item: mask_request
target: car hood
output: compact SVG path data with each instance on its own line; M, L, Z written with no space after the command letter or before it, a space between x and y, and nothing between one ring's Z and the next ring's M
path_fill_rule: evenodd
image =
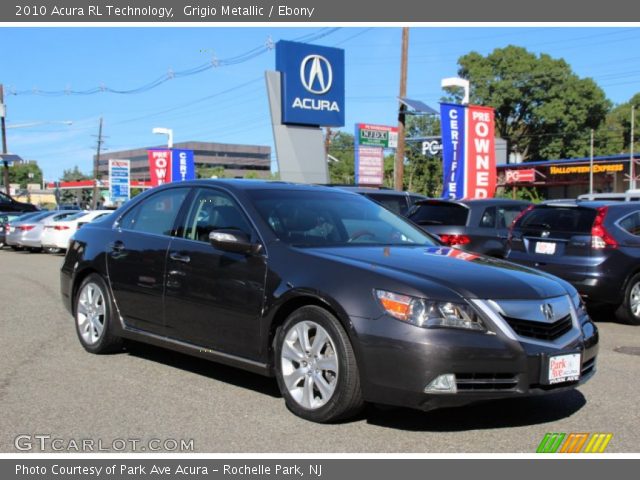
M549 274L501 260L448 247L419 247L349 246L305 249L307 254L327 258L381 274L393 277L396 272L402 274L404 280L408 274L416 279L416 288L421 279L447 287L465 298L498 299L540 299L569 294L561 280Z

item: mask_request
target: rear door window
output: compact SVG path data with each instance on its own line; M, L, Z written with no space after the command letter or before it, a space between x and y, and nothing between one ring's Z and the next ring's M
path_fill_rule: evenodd
M479 226L483 228L495 228L496 218L496 207L487 207L483 213Z
M497 207L497 228L507 228L511 226L513 222L521 212L525 210L529 206L525 205L521 205L517 206Z
M160 235L171 235L176 217L185 198L189 191L189 188L173 188L159 192L144 200L138 205L129 211L124 215L119 223L120 228L145 233Z
M466 225L469 211L465 206L452 203L440 203L428 204L418 205L409 217L414 222L420 225L441 225L462 226Z
M640 210L639 212L635 212L629 215L622 219L619 223L620 227L632 235L640 236Z

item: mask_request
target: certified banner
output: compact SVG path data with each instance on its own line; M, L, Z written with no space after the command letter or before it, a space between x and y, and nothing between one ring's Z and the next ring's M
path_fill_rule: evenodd
M172 149L172 181L181 181L194 180L196 176L194 161L194 154L193 150L179 149Z
M443 187L442 198L453 199L459 199L464 197L465 181L465 127L466 123L465 119L466 109L465 105L443 103L440 105L441 111L442 149L443 161Z
M148 150L148 154L150 173L151 186L156 186L172 182L171 155L171 150L167 149L155 149L153 150Z
M494 112L491 107L442 103L441 110L443 168L443 198L456 199L492 198L495 193L497 176L495 152Z

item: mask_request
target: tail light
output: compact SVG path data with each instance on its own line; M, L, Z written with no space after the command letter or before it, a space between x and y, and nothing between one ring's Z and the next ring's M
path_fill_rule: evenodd
M514 219L511 224L509 228L507 240L509 244L512 240L513 236L513 230L517 222L526 214L534 208L534 205L529 205L526 209L522 210Z
M471 239L467 235L449 234L440 234L439 236L443 243L450 246L460 245L464 245L470 243Z
M58 231L67 230L71 229L70 228L69 226L65 225L55 225L53 228Z
M594 220L591 231L592 241L592 249L616 248L618 247L618 243L605 228L603 224L609 207L599 207L597 210L597 214Z
M34 226L36 225L22 225L15 227L18 229L16 230L25 231L29 231L36 227Z

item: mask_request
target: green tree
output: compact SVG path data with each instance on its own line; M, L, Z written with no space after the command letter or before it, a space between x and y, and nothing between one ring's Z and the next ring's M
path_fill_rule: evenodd
M42 171L35 161L34 163L19 163L9 168L9 179L10 183L19 183L21 188L26 188L27 184L34 183L41 185L43 177Z
M638 115L638 110L640 106L640 93L636 93L629 101L615 106L607 115L605 121L595 133L594 137L595 151L596 155L609 155L627 153L630 151L631 124L631 107L635 105L636 113L636 120L640 118ZM640 125L637 121L634 136L636 141L638 136L636 132L640 129Z
M65 182L70 181L90 180L92 177L80 171L79 167L76 165L71 169L67 169L63 170L63 174L60 180Z
M85 189L81 191L75 190L67 190L57 191L56 196L58 203L77 203L79 204L83 201L87 203L91 202L91 198L93 193L93 189ZM59 179L63 182L87 180L90 180L92 177L80 171L79 167L76 165L72 168L63 170L63 176Z
M591 78L579 78L565 60L553 58L546 54L536 55L517 45L496 49L486 57L474 51L458 59L460 76L469 80L471 85L471 103L495 107L496 118L496 134L509 142L510 151L521 153L524 160L534 160L586 156L589 152L589 129L597 129L604 121L610 105L602 89Z
M220 166L210 167L205 167L197 166L196 170L196 174L197 178L225 178L225 171L224 167Z
M347 184L353 184L355 180L355 174L354 170L355 166L354 137L353 135L345 132L339 131L331 140L329 148L329 155L337 160L330 159L329 164L330 183Z

